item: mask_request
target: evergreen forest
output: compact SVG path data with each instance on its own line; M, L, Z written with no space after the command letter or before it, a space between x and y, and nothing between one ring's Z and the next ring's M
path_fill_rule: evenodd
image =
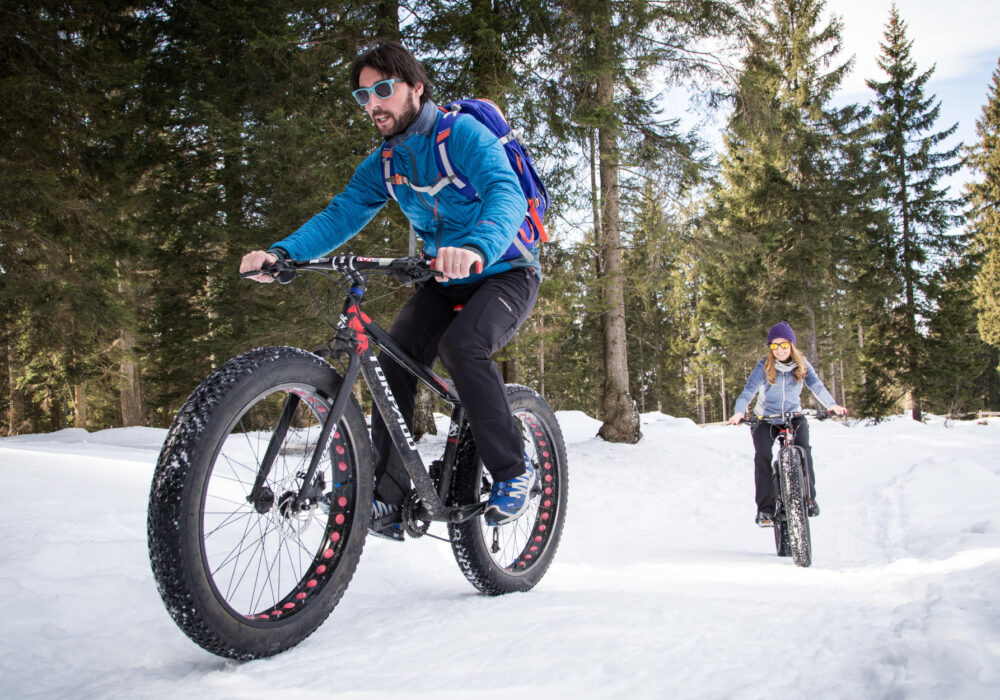
M895 7L885 19L876 75L865 76L871 99L845 106L834 99L854 63L842 49L842 22L819 0L421 0L270 0L4 1L0 13L0 435L133 426L166 427L195 385L229 358L262 345L318 346L331 335L315 306L327 304L323 279L262 286L237 275L240 257L288 235L327 204L380 139L349 91L348 69L355 56L377 38L400 40L425 63L438 103L469 95L494 100L515 126L553 198L541 253L545 278L534 313L496 360L506 378L538 389L557 410L580 410L601 420L605 439L632 443L640 438L639 414L656 410L704 423L725 420L751 369L764 354L767 328L785 319L827 387L854 415L877 420L893 414L966 416L1000 409L1000 62L983 94L974 143L949 145L957 125L940 122L940 102L928 88L935 66L916 65L904 15ZM408 253L408 224L393 202L342 250L387 258ZM379 280L369 289L366 312L386 327L411 290ZM721 140L663 110L665 94L686 93L705 118L725 123ZM946 181L965 166L973 182L956 194Z

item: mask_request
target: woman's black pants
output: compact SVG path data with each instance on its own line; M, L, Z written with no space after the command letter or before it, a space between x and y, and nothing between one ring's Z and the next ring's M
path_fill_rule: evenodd
M773 514L775 509L775 485L772 472L773 444L780 431L779 427L762 421L752 432L752 436L755 452L754 457L756 502L759 511L765 511ZM806 468L808 472L810 485L810 499L816 499L815 481L807 421L804 416L792 418L792 425L795 430L795 443L803 448L806 458Z

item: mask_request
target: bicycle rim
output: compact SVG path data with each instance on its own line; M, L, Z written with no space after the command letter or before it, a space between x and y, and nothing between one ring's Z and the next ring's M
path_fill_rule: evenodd
M219 444L204 483L201 514L201 555L213 594L234 615L265 625L287 620L308 607L311 596L323 590L335 572L344 552L345 524L351 524L357 503L357 467L352 435L343 421L332 434L329 448L324 451L317 468L322 503L298 512L291 505L301 488L331 402L314 387L296 382L271 387L251 400L234 420ZM251 497L260 464L284 406L291 399L297 405L260 495Z
M514 575L524 574L539 562L552 541L555 530L553 526L560 518L560 492L564 485L554 457L552 428L545 419L529 409L514 409L513 414L521 425L526 451L536 471L536 482L532 488L527 512L515 521L491 528L482 517L477 519L480 535L496 567ZM487 499L493 482L483 469L482 484L482 499Z

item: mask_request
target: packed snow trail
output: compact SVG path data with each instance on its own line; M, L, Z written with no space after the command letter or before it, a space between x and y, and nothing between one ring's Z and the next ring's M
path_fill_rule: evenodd
M848 426L830 421L810 424L822 515L812 521L813 566L804 570L774 555L772 532L754 527L752 448L746 427L699 426L655 413L643 416L643 438L637 445L613 445L594 438L599 423L579 413L562 412L570 469L568 521L560 549L547 577L530 593L491 598L478 595L459 572L448 544L428 538L401 544L370 538L353 582L329 621L300 646L272 659L241 664L214 658L186 639L169 618L153 585L146 548L145 511L152 471L165 430L76 431L0 439L0 594L5 605L0 666L0 698L171 698L192 695L226 698L321 697L509 697L512 692L546 693L550 697L732 698L809 697L1000 698L1000 424L934 422L925 426L901 417L877 426ZM442 437L430 437L420 446L426 457L440 452Z

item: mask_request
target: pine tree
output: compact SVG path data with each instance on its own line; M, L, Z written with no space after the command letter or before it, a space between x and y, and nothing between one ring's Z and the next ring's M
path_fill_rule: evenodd
M998 63L981 117L976 123L977 143L969 149L968 164L981 179L967 185L968 219L970 232L975 236L975 244L983 260L974 285L979 332L983 340L1000 349L1000 63Z
M225 13L199 3L175 3L165 12L163 46L154 76L170 107L161 122L170 150L160 179L150 223L157 231L155 304L148 329L154 394L151 400L160 422L168 421L186 395L211 370L235 354L262 344L291 344L309 347L324 340L325 327L319 322L304 280L289 288L248 283L236 274L241 255L287 236L329 201L375 144L374 131L350 94L346 71L364 34L348 10L328 10L313 3L284 3L228 7ZM387 228L377 223L364 233L372 241L382 236Z
M557 78L545 85L551 127L556 138L566 135L580 145L592 182L591 200L597 259L595 267L599 281L604 369L601 415L604 422L599 433L610 441L635 442L640 436L638 413L630 391L623 254L623 211L622 186L629 180L630 141L671 143L676 127L657 118L649 84L654 67L663 69L668 84L708 71L706 64L695 59L693 49L698 40L731 32L737 24L737 7L726 2L694 1L668 4L636 2L611 4L566 0L560 4L560 18L551 37L548 64L558 69Z
M958 124L939 132L932 132L941 110L933 95L925 98L924 89L935 68L919 74L910 54L912 43L906 36L906 26L893 6L884 36L879 66L889 77L884 81L868 80L867 84L875 92L873 128L878 138L875 155L885 184L884 203L890 215L894 236L886 253L888 264L901 274L902 294L892 309L893 322L877 339L885 346L895 346L897 353L879 352L879 360L897 368L896 375L909 395L914 419L921 420L923 388L928 373L934 371L926 362L926 341L920 329L922 320L933 314L934 300L929 293L931 277L942 261L962 252L963 242L961 236L949 235L949 231L957 222L954 212L958 204L940 183L942 178L955 172L961 165L956 159L959 147L941 151L939 145L956 131Z
M984 342L977 330L977 318L973 287L975 277L980 268L977 256L970 254L957 261L947 261L937 272L931 285L932 296L936 303L935 312L928 321L926 335L927 371L924 391L928 409L936 413L961 418L980 410L997 410L1000 390L1000 375L997 370L997 349Z
M720 178L713 189L709 216L712 232L706 244L704 308L712 328L711 344L724 348L736 382L746 376L742 369L760 358L765 330L778 320L787 320L797 331L799 344L822 375L823 367L843 361L838 354L843 346L846 241L863 229L861 207L866 199L857 196L858 183L853 177L857 150L864 135L857 107L834 108L830 101L851 63L834 64L840 48L840 21L821 22L824 3L812 0L778 0L771 19L762 19L753 35L734 98L736 106L728 127Z
M121 424L124 405L117 397L132 391L119 369L135 354L124 346L135 333L138 294L125 293L139 286L143 274L136 263L142 246L136 223L146 205L150 175L159 165L151 141L141 77L156 42L155 15L142 6L123 7L120 3L95 2L82 9L54 4L39 6L4 4L0 20L4 33L2 164L0 168L0 197L4 234L0 252L5 280L0 285L4 311L11 324L9 356L18 355L11 378L28 404L45 402L51 427L61 426L66 412L71 409L75 426L85 427ZM135 422L141 421L141 405L127 415Z

